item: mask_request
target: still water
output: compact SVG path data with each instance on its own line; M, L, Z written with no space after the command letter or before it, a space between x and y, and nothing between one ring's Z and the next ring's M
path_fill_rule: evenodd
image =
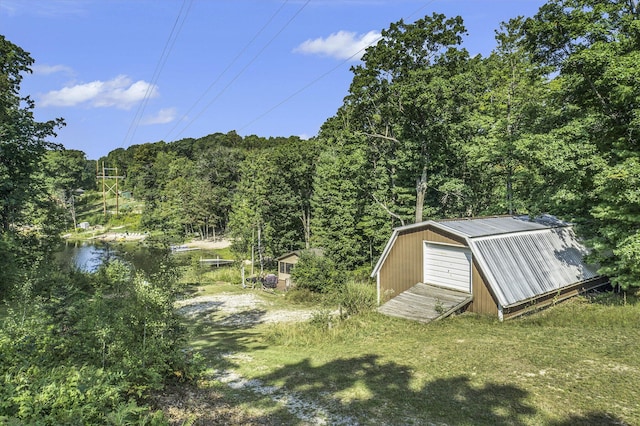
M59 259L65 264L76 268L85 272L96 272L102 264L115 259L119 259L131 264L137 270L141 270L150 273L156 272L163 258L166 258L168 251L164 250L151 248L138 244L123 244L119 243L115 244L101 243L75 242L67 242L59 253Z
M120 243L76 242L67 242L63 247L58 256L62 263L85 272L96 272L102 264L114 259L119 259L131 264L134 268L151 274L158 271L161 264L169 257L172 263L179 265L188 265L193 262L193 258L215 258L215 252L206 250L172 254L168 249L153 248L137 243L130 243L126 244Z

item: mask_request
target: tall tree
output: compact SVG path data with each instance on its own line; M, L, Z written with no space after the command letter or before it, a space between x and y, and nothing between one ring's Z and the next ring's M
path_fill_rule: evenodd
M29 96L21 97L20 92L20 84L23 78L22 74L31 72L30 67L34 61L27 52L0 35L0 224L3 232L9 232L11 225L16 224L21 220L24 207L32 193L33 174L40 165L40 161L47 150L58 146L47 139L55 136L55 129L65 124L61 118L45 122L36 122L33 116L34 102Z
M71 215L74 227L76 226L75 202L76 195L74 191L84 188L91 188L95 186L95 170L89 167L89 163L86 159L84 152L76 150L51 150L46 153L43 159L43 166L41 170L42 178L46 184L49 190L57 200L60 205L66 208Z
M382 247L391 227L431 217L455 216L472 214L469 177L461 147L473 137L469 114L475 100L475 92L483 87L479 82L476 70L479 60L469 58L467 51L458 48L465 30L461 17L448 18L438 13L408 24L401 20L382 32L381 41L367 49L362 64L353 68L354 77L347 96L338 113L324 124L319 137L332 147L333 157L363 155L365 162L343 177L361 193L355 223L340 220L331 227L342 226L343 235L355 234L357 245L363 251L347 261L356 264L376 256ZM313 211L315 218L329 217L334 206L317 202ZM323 183L319 167L315 193L323 186L331 187L331 183ZM331 176L330 158L325 158L327 176ZM325 231L314 227L315 234ZM344 254L338 260L347 262ZM334 236L342 234L336 228Z
M366 156L363 149L349 140L350 134L333 140L332 146L321 154L318 160L312 200L312 244L323 249L328 257L344 268L352 268L367 261L366 241L361 234L360 223L364 215L364 208L369 201L366 192L367 185L364 180L366 163Z
M278 256L284 252L306 247L310 242L311 202L315 164L320 147L315 140L303 141L295 136L271 146L249 152L241 167L241 177L233 203L234 207L230 217L230 226L237 251L247 253L252 245L256 248L258 231L260 235L260 246L265 249L264 254L271 256Z
M539 149L531 135L541 130L537 118L543 115L547 88L541 72L531 59L531 54L523 47L524 33L524 19L520 16L502 24L496 32L497 47L488 58L482 61L481 67L476 68L483 75L484 89L479 92L478 102L472 113L474 130L472 142L463 146L467 157L467 166L473 177L474 212L481 214L510 214L529 211L537 201L530 199L540 188L543 177L537 171L540 166L531 160L531 153Z
M240 165L243 159L243 155L240 149L218 145L203 150L196 161L196 170L197 176L207 182L209 187L208 191L212 201L212 208L208 216L211 222L213 228L223 232L226 230L232 205L232 201L240 178Z
M378 184L377 199L390 211L394 211L401 216L409 217L413 213L414 221L423 221L427 192L446 185L447 179L443 177L455 163L457 136L456 122L457 116L451 108L458 108L457 101L465 95L464 87L453 88L453 77L461 72L468 60L467 52L456 50L466 30L460 17L447 18L439 13L410 24L400 21L391 25L389 29L382 32L383 37L378 43L368 49L363 57L364 64L354 68L354 79L345 105L353 108L349 123L352 129L367 136L377 182L382 179L382 189Z
M640 61L640 8L635 0L551 0L540 8L538 13L525 24L529 48L540 63L548 67L554 86L553 106L559 112L554 115L554 134L564 139L566 147L573 147L583 154L576 158L568 173L575 171L582 176L581 191L573 201L574 210L584 232L590 237L597 258L603 266L602 271L610 275L613 282L624 287L640 285L640 276L636 262L640 255L640 200L637 195L637 183L640 171L636 165L640 160L639 140L640 136L640 72L637 65ZM561 163L555 167L562 173L568 168ZM546 163L558 162L557 156Z
M39 179L35 178L34 173L40 166L43 157L47 150L58 147L47 139L56 135L54 131L65 123L61 118L45 122L37 122L33 116L34 103L29 96L20 96L20 84L24 73L29 73L33 60L27 52L0 35L0 290L11 290L14 284L21 283L25 287L30 274L41 261L47 259L53 246L50 240L22 232L25 228L20 225L39 225L40 236L55 236L56 230L55 210L42 193Z

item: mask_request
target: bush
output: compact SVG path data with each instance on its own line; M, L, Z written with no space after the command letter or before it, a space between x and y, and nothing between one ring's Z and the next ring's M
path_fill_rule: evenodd
M158 389L169 380L194 380L202 370L203 365L198 355L184 350L186 334L174 309L174 279L171 270L162 270L150 277L135 275L121 262L112 262L95 275L72 274L68 277L50 272L38 280L51 284L47 294L37 295L34 288L44 294L43 286L25 282L20 289L21 297L11 302L0 323L0 424L36 424L40 425L79 424L162 424L162 418L149 412L147 407L137 405L148 389Z
M325 330L329 329L333 326L334 320L333 314L328 310L320 310L312 313L312 316L309 322L311 326L319 328Z
M20 424L105 424L105 414L115 409L124 402L122 396L125 390L125 383L119 373L112 373L93 367L60 366L51 368L42 368L35 365L26 369L20 368L12 369L3 376L0 394L0 417Z
M334 290L339 290L344 283L345 279L344 271L340 270L334 262L327 257L317 255L309 251L303 251L298 262L291 272L291 279L296 287L319 293L327 293Z
M372 267L365 265L360 266L353 270L348 272L348 278L354 281L364 283L374 283L375 281L370 275L372 271Z

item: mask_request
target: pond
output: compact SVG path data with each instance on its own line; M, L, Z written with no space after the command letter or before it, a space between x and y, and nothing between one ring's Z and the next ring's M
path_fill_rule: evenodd
M215 258L215 251L207 250L197 250L181 253L171 253L166 249L155 248L139 243L115 243L93 242L66 242L58 255L58 259L65 265L76 268L84 272L96 272L103 263L116 259L121 259L132 265L134 269L143 271L150 274L158 271L163 259L169 256L176 265L188 265L193 263L194 259L207 258Z

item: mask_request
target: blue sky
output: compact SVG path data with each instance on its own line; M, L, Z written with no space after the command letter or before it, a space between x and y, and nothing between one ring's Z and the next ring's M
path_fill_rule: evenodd
M532 16L545 1L539 0L135 0L0 0L0 34L30 53L34 60L33 74L25 77L21 93L36 100L36 117L40 122L62 116L67 123L54 140L67 148L83 150L89 159L97 159L114 149L142 143L173 140L235 130L241 135L314 137L326 119L335 114L348 90L352 77L350 67L357 64L362 49L378 38L381 30L401 19L410 22L435 12L449 16L462 15L468 31L464 46L473 54L488 55L495 46L494 33L500 23L518 15Z

